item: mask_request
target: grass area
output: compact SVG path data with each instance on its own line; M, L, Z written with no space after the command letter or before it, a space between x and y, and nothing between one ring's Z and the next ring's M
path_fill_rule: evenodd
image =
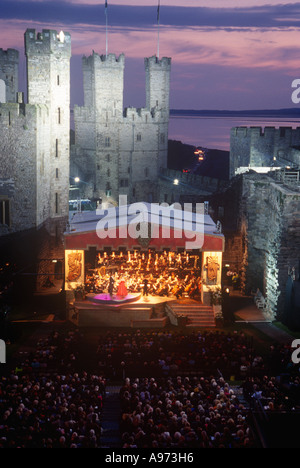
M16 331L16 337L7 348L8 357L14 355L29 340L31 335L37 331L41 326L45 327L50 332L55 329L65 332L76 329L76 326L70 322L42 324L38 322L31 322L31 320L44 320L50 314L44 310L40 309L40 313L36 308L36 314L32 305L24 304L16 307L10 312L9 317L10 321L23 320L30 321L26 323L14 323L13 326ZM162 329L143 329L142 331L149 334L155 332L167 333L169 332L187 335L194 334L200 332L218 332L224 334L244 333L252 343L256 353L264 357L268 357L270 346L275 341L250 323L243 322L235 323L227 322L223 327L207 328L178 327L170 325ZM105 327L98 327L94 328L84 328L80 329L86 343L89 344L85 349L88 354L90 346L97 346L99 337L110 331L117 333L132 333L137 331L137 329L120 327L113 328ZM291 332L279 322L277 326L283 330ZM300 333L296 333L292 336L300 337Z
M48 317L49 313L48 312L40 311L36 311L31 307L27 307L26 305L24 306L15 306L9 313L9 318L11 321L30 320L28 321L35 320L44 320Z
M278 328L279 329L283 331L284 331L289 334L293 337L295 338L299 338L300 340L300 331L293 331L291 330L285 325L280 322L273 322L272 324Z
M38 322L33 324L13 324L11 328L11 335L10 344L8 344L6 349L7 353L7 362L9 362L12 357L17 353L22 346L25 346L31 336L39 327Z

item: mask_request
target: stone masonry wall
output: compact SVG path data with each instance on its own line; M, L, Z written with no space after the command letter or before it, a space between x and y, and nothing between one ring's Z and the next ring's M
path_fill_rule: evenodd
M19 51L12 49L5 50L0 49L0 80L4 80L6 91L5 89L6 98L4 102L17 102L18 82Z
M42 155L46 155L46 147L37 147L37 128L41 129L46 127L47 110L45 106L37 106L14 104L0 104L0 159L1 175L0 196L9 198L11 216L10 222L12 231L18 231L32 228L43 221L49 214L47 203L48 190L46 189L47 183L47 164L43 162ZM37 159L38 153L41 157Z
M72 159L71 166L82 170L85 183L81 194L90 193L91 185L95 186L93 196L102 199L103 203L107 202L117 204L119 195L127 195L129 203L138 199L157 201L157 183L160 170L167 167L169 102L170 59L157 60L153 58L145 59L146 77L146 87L147 103L146 108L130 108L123 110L124 65L125 59L123 54L118 58L111 53L106 57L93 53L92 57L83 57L84 95L85 107L74 107L75 135L75 147L71 152Z
M230 150L230 176L233 177L237 168L242 167L284 166L290 163L295 163L299 165L299 155L295 156L295 151L294 147L299 147L300 143L300 127L294 129L287 127L278 128L270 127L260 128L262 127L236 127L231 129Z
M288 278L288 268L296 265L299 256L300 246L299 214L300 210L300 191L296 186L294 189L277 183L271 177L254 175L244 176L243 191L244 214L247 222L247 236L248 264L246 279L248 290L260 288L267 301L268 311L273 318L279 317L283 313L286 283Z
M48 163L51 173L50 182L51 186L48 195L50 199L51 217L68 217L69 177L70 145L69 139L70 127L70 72L71 38L69 33L58 33L53 30L44 30L36 35L35 29L28 29L25 34L25 51L27 59L28 99L30 104L37 104L44 103L48 106L49 112L48 130L50 141L50 149ZM43 139L43 135L39 133L37 137Z

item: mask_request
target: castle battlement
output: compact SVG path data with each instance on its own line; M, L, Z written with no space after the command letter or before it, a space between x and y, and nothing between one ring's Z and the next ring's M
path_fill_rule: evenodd
M63 53L69 56L71 55L71 35L67 32L61 32L59 33L55 30L49 30L43 29L41 33L36 33L36 29L28 29L25 33L25 47L26 55L35 55L42 54L47 55L53 53Z
M291 127L270 127L235 127L231 129L230 164L230 172L231 178L235 174L239 172L240 168L251 167L255 168L268 167L273 167L275 164L280 167L289 164L299 166L299 155L295 153L295 148L300 147L300 126L294 129Z
M145 108L136 108L130 107L124 109L124 118L130 120L136 120L140 122L141 123L148 123L156 119L154 115L149 109Z
M120 54L118 58L116 55L111 53L106 56L107 55L100 55L96 53L93 50L93 54L87 57L83 55L82 61L83 65L90 66L97 64L98 65L102 66L106 66L119 65L124 66L125 62L125 54Z
M165 57L159 59L155 56L151 56L153 57L145 58L144 61L146 69L157 69L166 70L164 71L170 70L171 66L171 58Z
M82 106L74 105L74 117L76 114L76 117L83 117L87 119L92 118L94 118L95 114L95 112L93 108L85 106Z
M11 62L18 63L19 59L19 53L17 50L13 49L9 49L5 50L1 48L0 49L0 62L4 61L7 62Z
M25 125L34 125L35 127L36 118L42 119L49 117L49 110L47 106L42 104L38 105L27 104L19 103L0 103L0 123L10 125L16 124L18 120Z
M267 126L269 127L233 127L231 130L231 134L233 137L262 136L260 137L270 136L274 136L280 132L282 138L286 135L298 133L300 131L300 127L296 127L294 130L292 127L273 127Z
M16 98L18 90L18 76L19 56L19 52L14 49L10 49L6 50L0 49L0 102L16 102Z

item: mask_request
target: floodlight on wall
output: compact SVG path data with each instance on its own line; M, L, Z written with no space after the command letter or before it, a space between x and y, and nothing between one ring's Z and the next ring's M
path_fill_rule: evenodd
M65 39L65 35L63 31L60 31L59 35L58 33L58 38L61 43L64 43Z

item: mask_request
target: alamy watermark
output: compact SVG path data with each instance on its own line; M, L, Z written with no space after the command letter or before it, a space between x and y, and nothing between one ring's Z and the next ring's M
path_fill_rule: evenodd
M6 362L6 345L4 341L5 340L0 339L0 364L5 364Z
M300 339L297 339L293 341L291 346L293 349L296 348L294 352L293 351L292 356L291 358L293 363L295 364L299 364L300 362Z
M292 92L291 98L293 103L295 104L299 104L300 102L300 79L296 79L294 80L293 81L291 87L296 89Z
M119 206L108 209L97 209L97 215L102 216L97 225L96 230L98 237L102 239L113 238L125 239L129 237L133 239L170 239L171 237L179 239L185 238L185 249L199 249L203 246L204 240L204 203L197 203L194 208L192 203L184 203L183 208L178 202L172 205L153 203L149 204L140 202L127 205L127 196L121 195L119 198Z

